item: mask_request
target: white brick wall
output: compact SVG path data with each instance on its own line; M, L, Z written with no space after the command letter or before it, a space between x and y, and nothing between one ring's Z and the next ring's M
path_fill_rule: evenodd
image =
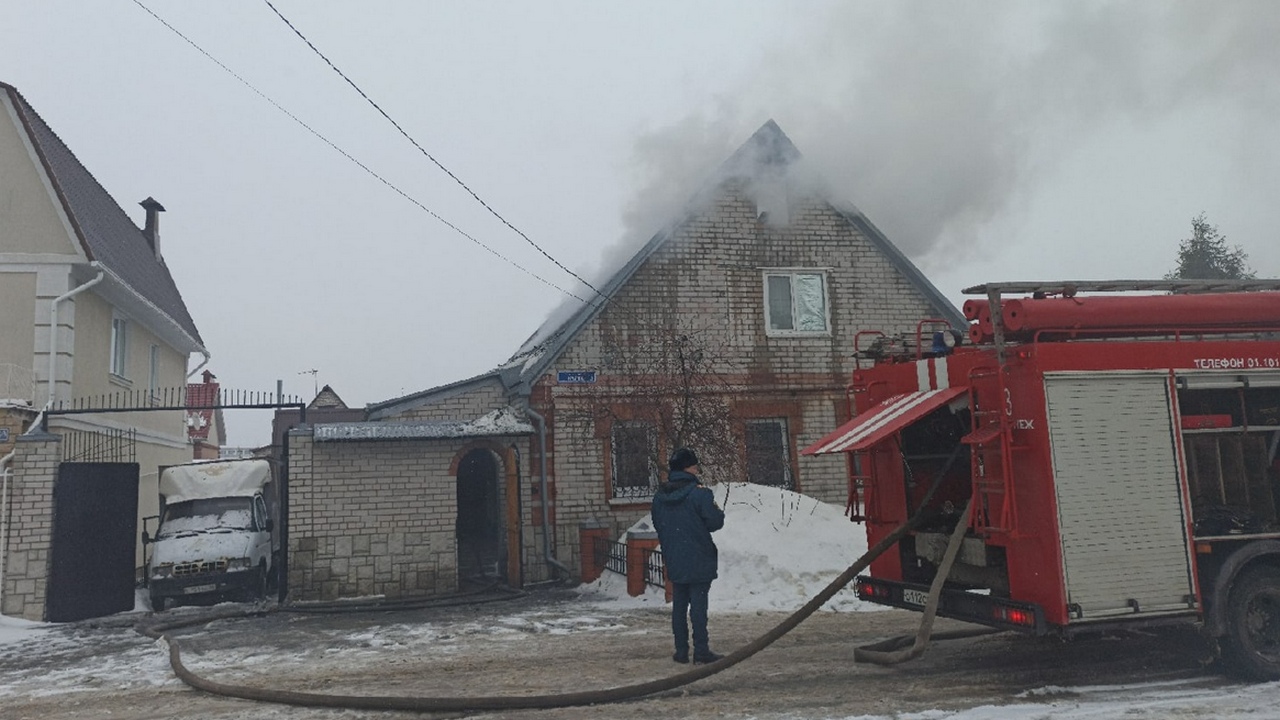
M409 597L449 593L458 589L455 526L457 520L456 479L450 471L451 464L466 448L466 440L415 440L411 441L315 443L306 429L290 431L289 526L289 574L290 598L308 600L372 596ZM499 464L499 498L505 493L504 472ZM508 437L500 441L507 446L517 440Z
M5 565L2 612L6 615L39 621L46 620L46 594L52 533L53 488L60 461L60 441L55 437L46 440L23 437L15 444L10 488L8 528L10 534Z

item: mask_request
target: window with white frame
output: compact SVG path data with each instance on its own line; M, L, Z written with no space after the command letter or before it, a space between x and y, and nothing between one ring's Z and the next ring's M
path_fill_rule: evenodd
M613 497L618 498L637 499L650 497L657 488L658 476L655 460L656 456L656 432L651 424L640 422L614 422L611 432L611 460Z
M128 322L124 317L114 316L112 320L111 337L110 374L122 378L126 377Z
M789 455L789 437L786 418L765 418L745 421L745 438L747 480L752 483L790 489L794 488Z
M160 350L159 346L152 344L150 348L148 385L148 399L153 402L157 401L159 396Z
M767 270L764 274L764 290L767 330L768 335L826 335L829 331L829 306L827 300L826 274L820 271L788 270Z

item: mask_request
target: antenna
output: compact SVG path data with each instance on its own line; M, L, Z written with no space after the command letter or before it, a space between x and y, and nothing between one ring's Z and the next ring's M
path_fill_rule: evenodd
M313 379L313 397L318 396L318 381L317 379L318 369L311 369L309 370L301 371L297 374L303 375L304 374L308 374L312 375Z

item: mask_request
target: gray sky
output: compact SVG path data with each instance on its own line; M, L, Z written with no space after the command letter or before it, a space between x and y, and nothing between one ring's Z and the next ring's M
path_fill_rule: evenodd
M712 169L767 119L775 119L839 196L859 207L959 305L962 287L997 280L1154 278L1171 269L1192 217L1203 210L1262 277L1280 277L1280 130L1280 4L1264 2L855 3L851 2L454 2L273 0L277 8L438 160L559 261L585 277L666 222ZM225 386L312 395L315 380L357 407L478 374L505 360L561 300L577 283L477 204L372 109L260 1L140 1L267 96L432 211L547 282L534 278L445 226L325 144L128 0L4 0L6 34L0 46L0 79L16 86L137 222L149 194L163 203L162 249ZM250 446L269 441L267 416L230 415L229 443Z

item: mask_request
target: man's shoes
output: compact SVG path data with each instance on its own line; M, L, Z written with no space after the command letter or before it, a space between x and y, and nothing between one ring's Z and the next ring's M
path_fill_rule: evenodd
M678 663L687 664L689 661L688 651L682 652L678 651L673 654L672 658L674 662Z
M695 653L693 660L694 664L710 664L723 659L724 656L710 651L703 653Z

